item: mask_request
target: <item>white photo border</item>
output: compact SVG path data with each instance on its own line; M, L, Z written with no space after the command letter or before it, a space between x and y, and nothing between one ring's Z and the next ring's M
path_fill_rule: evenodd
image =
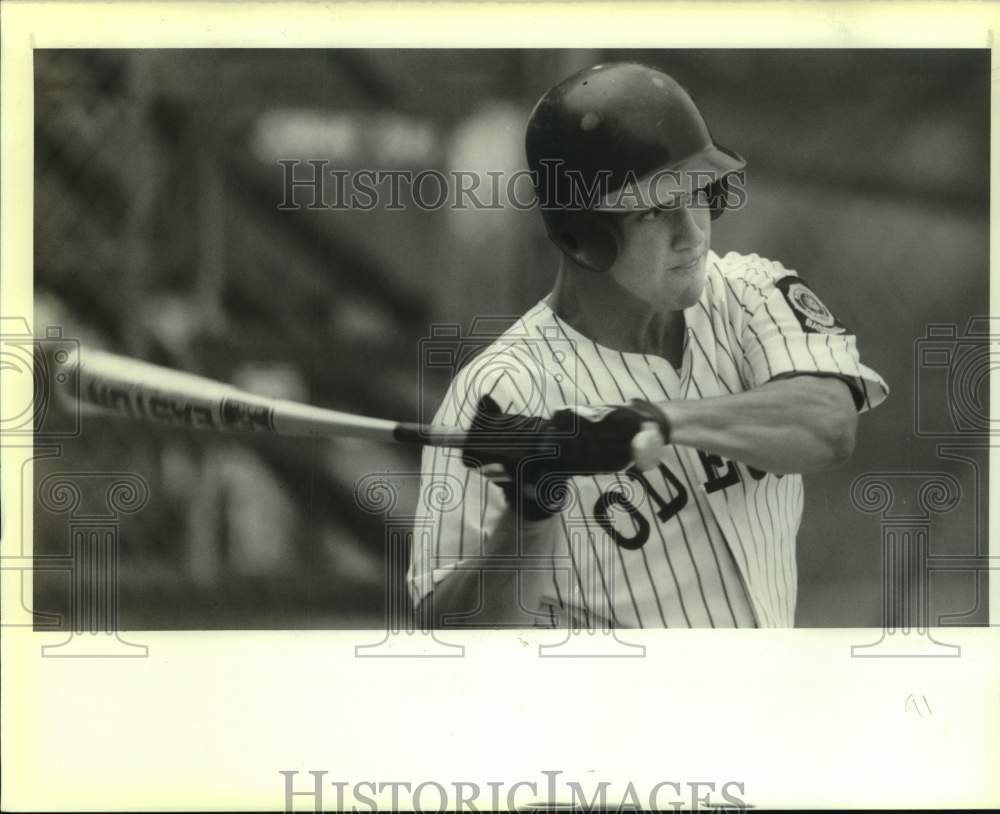
M298 771L296 789L308 788L310 771L326 771L325 781L426 782L537 782L544 798L545 770L586 785L609 780L612 792L671 782L742 782L744 800L755 807L980 807L1000 804L1000 709L999 602L990 602L990 628L947 630L963 654L953 659L851 659L851 649L865 630L630 631L629 640L647 645L645 659L541 659L536 648L558 632L456 632L447 638L466 646L461 659L357 659L354 646L371 642L371 632L143 632L146 659L43 659L40 645L63 637L16 626L26 616L19 591L3 590L2 677L3 810L276 810L284 806L284 771ZM1 14L2 186L0 193L0 308L4 317L32 316L33 48L240 47L710 47L992 47L1000 8L984 3L497 3L493 4L4 2ZM31 443L1 448L4 556L31 553ZM31 397L8 380L0 390L5 405L26 403ZM1000 470L991 454L990 503L1000 505ZM905 708L910 696L926 698L935 714L914 715ZM990 179L996 187L998 153L994 126ZM997 572L990 572L990 598L1000 596ZM997 90L993 80L991 124L997 124ZM335 786L327 785L326 808L333 810ZM993 377L992 404L1000 404L1000 384ZM990 551L997 557L996 528L990 528ZM996 286L992 288L990 313L998 314ZM306 796L295 807L313 810Z

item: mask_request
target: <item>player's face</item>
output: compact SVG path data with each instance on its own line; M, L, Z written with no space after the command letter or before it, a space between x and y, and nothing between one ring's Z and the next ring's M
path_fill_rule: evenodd
M677 311L694 305L702 294L706 279L706 257L710 242L711 215L707 207L679 205L669 208L626 215L623 225L623 247L610 272L617 283L641 300L659 309Z

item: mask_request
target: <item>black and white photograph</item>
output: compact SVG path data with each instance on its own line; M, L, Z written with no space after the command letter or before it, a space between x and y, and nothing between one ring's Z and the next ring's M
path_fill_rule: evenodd
M44 419L35 469L35 556L64 556L74 516L112 509L116 533L79 543L78 556L116 562L117 600L106 599L120 630L471 627L669 628L916 627L986 624L986 449L969 445L988 436L989 54L987 50L179 50L45 50L35 52L35 325L48 328L45 371L64 378ZM65 571L35 571L36 625L73 617Z
M581 4L55 3L15 0L1 4L0 233L0 560L3 810L514 811L987 808L1000 803L996 553L989 536L1000 320L991 307L993 19L973 4Z

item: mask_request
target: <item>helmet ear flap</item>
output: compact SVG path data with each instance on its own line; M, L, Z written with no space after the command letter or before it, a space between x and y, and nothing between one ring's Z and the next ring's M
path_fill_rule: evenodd
M590 271L601 272L607 271L615 262L621 247L621 236L613 217L607 214L588 211L542 210L549 237L571 260Z

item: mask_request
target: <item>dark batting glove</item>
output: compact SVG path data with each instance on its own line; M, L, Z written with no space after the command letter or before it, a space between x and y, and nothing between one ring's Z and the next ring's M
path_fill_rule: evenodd
M567 502L570 477L622 471L636 461L644 470L656 464L664 444L670 441L670 424L660 409L645 400L632 400L629 404L596 408L560 408L549 419L504 413L489 395L480 400L463 452L463 462L468 466L484 469L489 477L503 489L508 502L522 518L540 521L560 512Z

